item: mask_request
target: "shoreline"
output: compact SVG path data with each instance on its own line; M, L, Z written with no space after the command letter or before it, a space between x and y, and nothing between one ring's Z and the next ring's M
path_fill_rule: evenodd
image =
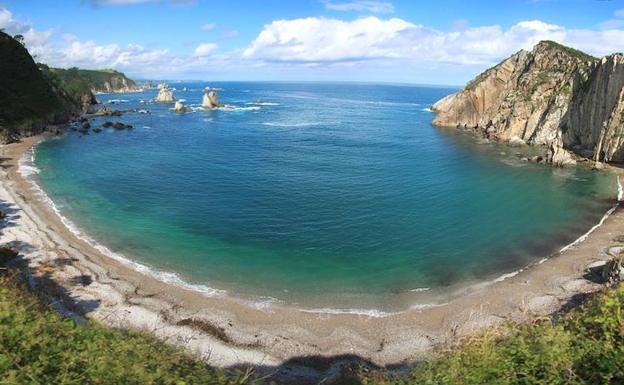
M602 223L550 257L481 285L439 306L408 310L377 317L335 311L330 313L286 307L256 308L224 296L209 297L192 290L159 280L129 265L111 257L91 243L73 233L51 207L41 200L28 178L20 173L19 164L23 156L45 136L25 138L21 143L1 146L4 162L0 176L0 199L11 214L1 239L2 243L13 242L29 265L35 287L53 297L60 297L65 311L82 314L112 327L147 329L159 337L184 346L213 365L225 367L252 365L267 369L280 376L315 377L335 371L341 362L357 360L380 366L406 364L420 360L436 348L447 347L466 337L507 320L524 321L534 314L550 314L566 306L573 296L599 290L603 286L583 278L589 267L609 258L607 252L610 247L624 247L624 243L614 240L624 233L624 212L616 205ZM332 362L315 369L303 364L312 355Z

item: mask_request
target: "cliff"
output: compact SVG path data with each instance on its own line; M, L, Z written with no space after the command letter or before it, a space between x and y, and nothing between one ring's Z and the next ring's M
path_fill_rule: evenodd
M80 112L80 106L67 93L64 89L45 75L37 66L28 52L21 43L1 31L0 33L0 140L5 142L15 140L20 137L39 133L45 128L47 124L64 122Z
M76 79L81 79L89 88L93 93L102 92L110 93L113 92L128 92L139 91L140 89L134 81L130 79L123 73L111 69L95 70L90 70L74 68L67 69L53 68L50 70L54 75L63 81L72 81Z
M530 52L522 50L476 77L461 90L437 102L432 108L438 114L433 122L436 126L469 128L490 139L499 141L542 145L548 148L547 160L553 163L562 164L573 162L570 152L599 161L624 161L624 141L622 137L624 130L624 54L615 54L599 59L550 41L542 41Z

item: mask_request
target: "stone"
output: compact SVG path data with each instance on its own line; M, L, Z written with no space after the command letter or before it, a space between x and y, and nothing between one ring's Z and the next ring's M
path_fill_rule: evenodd
M116 129L117 130L121 130L130 129L134 127L131 125L126 124L119 122L115 122L112 127Z
M606 262L602 270L602 279L607 283L613 285L624 280L624 262L622 257L615 257Z

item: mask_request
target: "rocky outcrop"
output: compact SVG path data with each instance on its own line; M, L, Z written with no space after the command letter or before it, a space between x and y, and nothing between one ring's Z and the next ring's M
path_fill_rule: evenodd
M222 105L219 101L219 97L217 92L216 91L212 91L206 90L203 96L202 103L202 107L203 107L207 109L211 109L215 108L222 107Z
M184 104L180 101L176 101L174 107L174 111L178 113L185 113L189 111L189 109L183 105Z
M574 163L573 153L599 161L624 161L624 153L624 55L616 54L597 59L576 50L548 41L542 41L530 52L522 50L477 77L458 92L439 101L431 108L438 114L433 122L436 126L469 128L490 139L506 142L522 142L547 148L547 161L560 165Z
M175 101L174 92L168 85L163 83L159 85L159 92L156 98L155 99L156 102L168 103L172 103Z

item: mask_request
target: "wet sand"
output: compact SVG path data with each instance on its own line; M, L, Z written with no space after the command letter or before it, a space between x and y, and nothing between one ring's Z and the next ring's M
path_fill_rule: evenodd
M311 313L288 307L255 308L228 297L209 297L197 292L164 282L135 270L130 265L109 257L70 231L29 180L18 172L18 161L42 136L26 138L20 143L1 146L0 207L9 214L0 242L15 245L32 272L32 285L53 300L57 308L64 313L94 319L113 327L146 329L160 338L185 347L214 366L227 367L254 366L283 378L319 378L336 373L344 362L356 361L382 366L404 365L420 360L434 349L448 347L469 336L495 326L506 320L523 321L535 315L551 314L601 287L588 272L589 267L599 265L624 246L624 237L624 212L618 208L583 241L504 279L476 286L441 306L412 310L380 317L352 314Z

